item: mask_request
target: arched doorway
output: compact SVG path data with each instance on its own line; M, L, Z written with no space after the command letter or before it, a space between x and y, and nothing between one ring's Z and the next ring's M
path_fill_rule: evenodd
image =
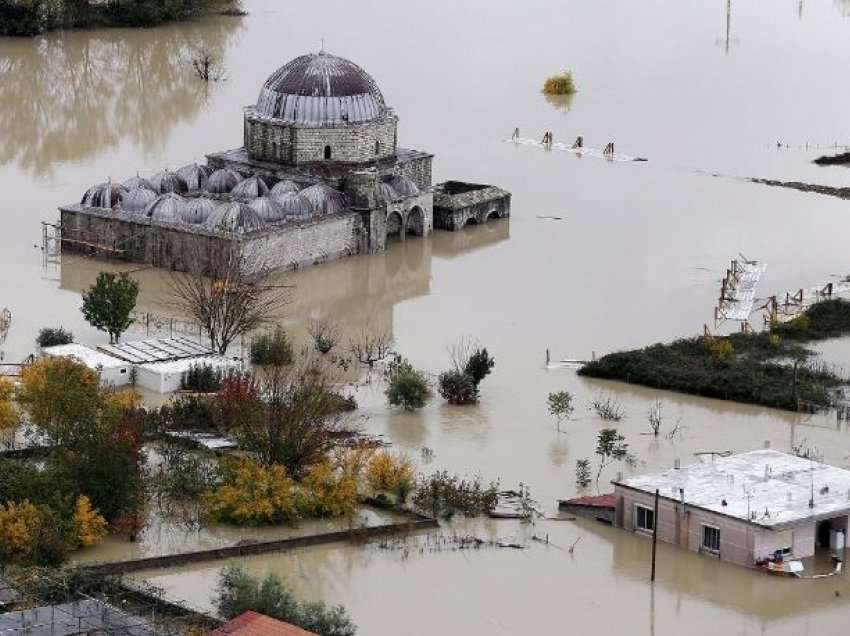
M406 235L424 236L425 225L424 212L419 206L415 206L408 211L406 226Z
M489 211L486 216L484 222L486 223L490 221L491 220L497 220L500 218L497 209L492 209L494 210Z
M332 157L332 151L330 146L326 145L324 148L324 159L329 161Z
M478 219L474 216L470 216L466 221L464 225L464 227L473 225L473 226L479 224Z
M390 242L392 240L404 240L404 235L403 231L404 227L402 216L397 212L392 212L388 214L386 222L386 242Z

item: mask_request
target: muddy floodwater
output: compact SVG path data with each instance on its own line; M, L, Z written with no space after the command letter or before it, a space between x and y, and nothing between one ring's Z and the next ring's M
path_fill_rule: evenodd
M321 45L360 64L373 75L400 118L399 144L435 153L434 181L452 178L496 184L513 192L511 219L394 245L384 254L351 258L282 276L296 290L282 322L299 339L312 318L333 317L350 333L379 328L391 331L401 353L434 374L449 366L447 347L465 334L481 340L497 359L477 407L451 407L437 399L415 415L388 410L376 382L357 388L365 428L415 457L424 471L440 468L499 480L508 488L524 483L552 516L558 499L575 495L575 459L592 457L600 421L588 407L594 396L609 393L627 412L618 426L639 459L638 471L694 461L694 452L806 446L837 466L850 466L850 434L847 423L579 378L571 368L546 369L543 357L585 359L611 351L696 334L709 324L727 262L741 253L769 264L758 292L764 296L826 283L850 273L850 205L847 201L745 182L747 176L850 185L850 167L817 167L811 160L849 142L850 1L844 0L691 0L512 2L503 0L288 3L248 0L246 18L219 18L150 30L78 32L0 42L0 192L2 196L0 307L9 307L14 319L3 349L6 362L27 357L40 326L63 324L83 342L105 341L82 321L80 295L102 269L132 269L86 258L44 259L40 221L56 221L58 205L79 199L90 184L179 166L242 142L242 107L254 100L264 79L287 60ZM244 561L253 571L280 573L306 598L345 604L364 635L606 632L617 634L818 634L846 630L850 609L848 574L817 581L785 581L660 545L657 583L650 587L648 540L584 521L540 521L532 528L509 522L447 525L446 531L516 539L528 549L437 550L421 537L403 547L374 544L326 546ZM208 609L218 563L145 574L178 598ZM611 162L504 142L518 126L523 136L571 142L579 134L594 149L614 140L618 152L647 158L648 162ZM186 56L198 45L216 50L227 70L227 80L205 87L192 77ZM576 395L577 413L558 433L544 406L547 394L561 388ZM142 270L140 310L162 313L168 275ZM539 90L546 75L571 68L579 91L572 99L546 100ZM847 367L850 345L845 341L818 345L828 362ZM663 404L662 435L648 436L647 412L658 398ZM621 469L615 465L600 479L600 490ZM110 559L122 548L109 544Z

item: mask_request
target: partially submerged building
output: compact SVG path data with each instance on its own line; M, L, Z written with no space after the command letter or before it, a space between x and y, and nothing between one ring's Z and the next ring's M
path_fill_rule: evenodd
M281 67L266 80L255 103L243 110L244 146L207 155L206 165L187 165L175 172L163 171L148 179L137 176L120 183L107 182L91 187L79 203L62 206L59 226L63 250L102 254L180 271L235 246L242 251L247 269L292 269L354 254L371 253L385 249L389 240L427 236L435 226L432 154L398 146L398 118L369 74L349 60L322 52L298 57ZM452 231L467 223L509 216L510 193L487 186L452 181L437 187L437 197L442 203L439 226Z
M220 355L208 348L184 337L169 338L153 338L110 345L101 345L95 348L75 343L43 348L42 353L47 356L73 358L99 373L103 384L119 387L133 383L148 390L159 393L169 393L179 390L187 373L194 367L207 366L225 373L239 369L239 364L233 360Z
M843 553L850 514L850 471L772 450L766 449L703 461L689 466L614 481L614 525L650 537L657 525L657 539L730 562L751 567L771 559L800 559L814 556L817 550L827 550L839 556ZM659 493L657 515L655 508L655 491Z

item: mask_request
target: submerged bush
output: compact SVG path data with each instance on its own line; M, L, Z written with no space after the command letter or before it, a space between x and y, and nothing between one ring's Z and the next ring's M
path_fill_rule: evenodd
M214 393L218 391L225 376L226 372L219 368L209 364L193 364L185 374L181 380L181 389L198 393Z
M563 73L557 74L549 77L545 80L543 88L543 93L549 95L569 95L576 92L576 87L572 75L570 71L564 71Z
M486 486L482 483L482 478L478 476L471 480L462 479L457 475L451 475L445 470L426 476L422 476L416 481L413 503L416 509L423 513L434 517L449 518L458 513L471 517L487 514L495 508L498 497L498 482L492 482Z
M371 489L377 492L387 492L396 495L402 503L414 485L414 466L410 459L400 454L394 454L384 449L372 456L367 467L366 478Z
M479 398L479 392L477 387L471 377L462 371L452 370L441 374L438 379L439 394L451 404L460 405L464 405L477 403Z
M73 342L73 334L61 327L55 328L45 327L40 330L35 343L42 348L69 344Z
M285 331L279 326L272 332L265 333L252 340L250 348L250 360L253 365L278 367L290 365L293 360L293 350L289 339Z
M385 390L385 394L390 405L399 406L408 411L412 411L424 407L432 394L429 381L426 375L412 366L410 362L399 355L389 363L384 375L387 386Z

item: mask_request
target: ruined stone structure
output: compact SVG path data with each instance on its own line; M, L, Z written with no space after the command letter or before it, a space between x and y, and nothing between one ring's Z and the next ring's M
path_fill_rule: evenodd
M171 269L188 269L188 259L238 245L246 257L246 268L291 269L349 255L384 250L389 240L428 236L435 226L434 197L442 201L438 227L457 230L472 219L480 222L509 215L510 194L496 188L452 181L432 188L432 154L398 147L398 117L386 104L377 84L362 68L345 59L322 52L298 57L277 70L265 81L255 104L245 108L243 116L244 146L207 155L207 165L188 165L173 173L166 171L147 179L138 176L120 184L109 182L89 188L80 203L61 207L61 234L63 250L101 253Z

